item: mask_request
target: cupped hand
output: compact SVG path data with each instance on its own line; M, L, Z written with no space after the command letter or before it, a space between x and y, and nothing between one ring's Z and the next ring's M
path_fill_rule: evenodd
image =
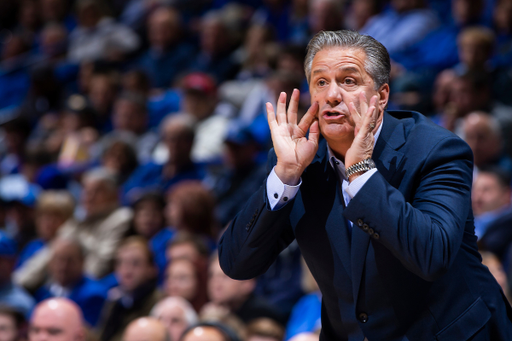
M320 134L317 117L318 113L318 103L315 102L309 109L297 125L297 114L300 94L299 90L294 89L289 103L288 110L286 110L286 93L282 92L279 97L277 105L277 118L271 103L266 103L268 123L270 128L274 149L277 156L277 163L275 169L276 174L282 182L288 185L298 185L301 174L312 161L318 148L319 133ZM309 129L309 137L306 136Z
M346 152L345 161L345 166L347 168L359 162L372 157L374 145L374 135L373 131L376 126L379 115L379 109L377 105L378 99L379 99L377 95L373 96L368 104L365 92L361 92L360 97L360 107L358 111L354 103L352 101L349 105L349 109L355 122L355 136L351 146Z

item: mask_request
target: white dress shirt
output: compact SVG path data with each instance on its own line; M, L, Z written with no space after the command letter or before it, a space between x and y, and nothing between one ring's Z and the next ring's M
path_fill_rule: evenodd
M291 186L283 183L279 178L275 172L275 167L274 167L268 177L266 182L268 199L270 204L271 210L277 210L285 205L290 200L294 198L298 191L302 182L301 178L297 186ZM346 171L344 163L335 157L330 147L327 145L329 160L333 168L336 172L341 182L345 206L347 206L350 201L364 185L373 174L377 172L376 168L366 172L350 183L346 177ZM374 136L374 149L382 129L383 119Z

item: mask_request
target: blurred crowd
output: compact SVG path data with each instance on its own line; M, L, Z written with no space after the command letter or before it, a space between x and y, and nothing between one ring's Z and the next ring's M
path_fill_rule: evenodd
M222 272L215 252L220 234L251 194L263 184L267 173L266 156L271 144L264 103L275 103L280 92L301 89L300 115L308 109L310 100L303 65L307 43L317 31L350 29L371 35L387 46L392 62L390 110L417 110L464 139L473 150L475 165L472 203L478 240L483 259L508 297L512 284L512 0L147 0L0 0L0 341L40 340L159 341L248 341L319 340L321 295L302 259L296 242L290 245L259 279L233 281Z

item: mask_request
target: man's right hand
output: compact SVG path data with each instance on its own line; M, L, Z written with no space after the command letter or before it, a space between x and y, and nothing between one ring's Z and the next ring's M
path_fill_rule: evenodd
M319 133L320 134L317 117L319 104L315 102L309 109L297 125L297 114L300 94L299 90L294 89L289 103L288 112L286 109L286 93L282 92L279 97L277 105L277 118L271 103L266 103L267 115L273 143L274 149L277 156L277 163L274 169L276 174L283 183L289 185L294 186L298 184L302 173L305 169L312 161L318 148ZM309 128L309 138L305 137Z

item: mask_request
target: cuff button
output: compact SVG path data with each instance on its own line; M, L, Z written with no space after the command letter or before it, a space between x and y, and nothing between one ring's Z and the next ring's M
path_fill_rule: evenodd
M276 193L274 193L274 198L278 199L276 198L278 198L278 194Z
M285 197L284 196L283 201L287 202L285 201L288 201L288 197Z

